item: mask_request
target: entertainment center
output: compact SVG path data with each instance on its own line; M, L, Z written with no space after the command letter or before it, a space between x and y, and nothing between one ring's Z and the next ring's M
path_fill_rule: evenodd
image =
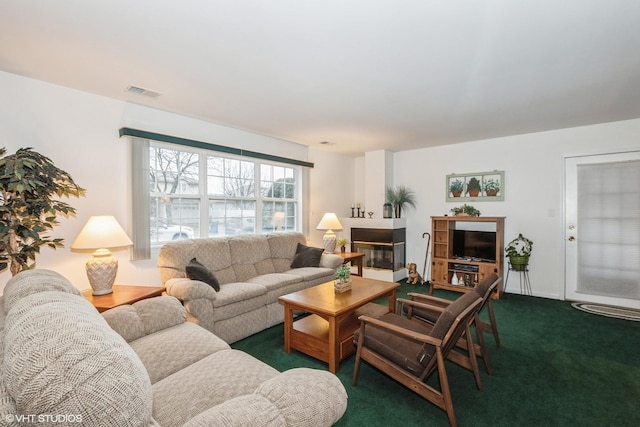
M443 289L460 292L470 292L487 274L494 273L503 278L504 242L504 217L436 216L432 218L432 260L431 283L429 294L433 294L434 289ZM503 292L503 282L497 286L497 291L492 297L497 299L501 297Z

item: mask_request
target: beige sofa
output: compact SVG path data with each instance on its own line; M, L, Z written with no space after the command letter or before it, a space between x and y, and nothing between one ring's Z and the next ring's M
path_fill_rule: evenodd
M63 276L46 269L21 272L9 281L0 300L0 424L10 426L37 425L138 426L328 426L340 419L346 409L347 396L344 388L335 375L325 371L301 368L280 372L247 354L230 348L228 344L199 326L185 321L186 313L177 299L166 296L144 300L129 306L117 307L100 315Z
M332 280L336 268L344 262L340 256L323 254L318 267L291 268L298 244L306 245L306 239L302 233L285 232L259 235L242 235L225 238L196 239L171 242L164 245L159 252L158 263L161 280L166 289L166 293L182 301L188 314L188 319L204 327L229 344L284 321L284 310L277 297ZM216 292L212 287L202 282L186 278L185 267L194 257L214 274L220 283L220 291Z

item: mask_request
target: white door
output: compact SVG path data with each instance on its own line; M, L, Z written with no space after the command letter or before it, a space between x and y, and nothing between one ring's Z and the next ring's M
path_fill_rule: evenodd
M565 158L565 299L613 305L630 308L640 308L640 151L590 156L570 157Z

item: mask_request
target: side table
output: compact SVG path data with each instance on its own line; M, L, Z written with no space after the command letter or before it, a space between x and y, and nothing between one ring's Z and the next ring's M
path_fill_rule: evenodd
M114 307L122 305L131 304L140 300L157 296L161 296L165 289L164 287L135 286L125 285L114 285L112 293L104 295L94 296L91 289L82 291L83 296L96 307L99 312L103 312Z
M357 267L357 272L355 275L359 276L363 276L363 261L365 254L356 252L335 252L335 254L341 256L343 259L343 264L350 262L354 265L354 263Z

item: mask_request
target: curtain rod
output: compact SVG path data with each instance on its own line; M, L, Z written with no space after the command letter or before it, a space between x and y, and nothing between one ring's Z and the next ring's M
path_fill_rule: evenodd
M141 138L198 148L255 158L260 159L313 168L314 164L310 162L303 161L246 150L204 142L178 137L123 127L119 131L119 137L128 136Z

